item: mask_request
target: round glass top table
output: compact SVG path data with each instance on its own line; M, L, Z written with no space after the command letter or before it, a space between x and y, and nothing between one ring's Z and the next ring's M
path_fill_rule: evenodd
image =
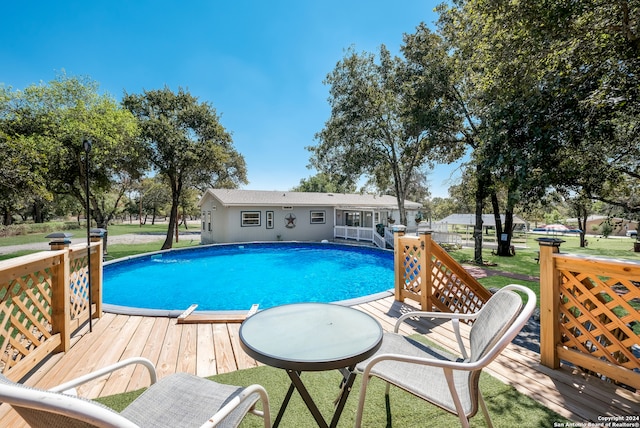
M323 303L299 303L273 307L254 314L245 320L239 330L241 346L249 356L269 366L285 369L291 378L292 382L273 427L278 425L294 389L297 389L320 427L336 426L341 412L356 375L355 365L373 355L379 348L382 342L383 332L381 325L370 315L350 307ZM321 371L339 369L344 376L338 401L331 425L327 425L300 379L301 371Z

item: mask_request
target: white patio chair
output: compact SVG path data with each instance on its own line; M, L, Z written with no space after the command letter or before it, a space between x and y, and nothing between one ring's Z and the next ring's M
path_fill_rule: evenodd
M382 345L375 355L357 366L363 377L356 418L356 428L361 426L367 386L371 377L375 376L387 382L386 394L388 403L389 386L392 384L449 412L458 416L463 427L469 427L469 418L476 414L479 403L488 426L492 427L491 420L478 385L481 370L492 362L516 336L526 323L535 309L536 295L529 289L519 285L509 285L496 292L477 313L467 314L432 312L413 312L402 315L396 323L394 333L385 333ZM452 322L462 358L455 357L398 334L400 324L408 319L419 317L448 319ZM459 324L460 320L474 320L469 333L469 354L460 335ZM526 303L523 308L522 297L516 291L526 294Z
M142 358L131 358L78 378L48 390L32 388L11 381L0 374L0 402L7 403L32 427L62 427L66 428L87 427L117 427L121 428L148 427L158 428L163 427L236 427L249 411L264 418L264 428L271 427L268 396L264 388L259 385L253 385L245 388L217 383L209 380L185 373L172 374L158 381L155 368L149 360ZM152 385L120 413L116 412L100 403L75 396L75 388L79 385L105 375L131 364L141 364L148 368ZM258 401L262 402L263 411L256 410L255 405Z

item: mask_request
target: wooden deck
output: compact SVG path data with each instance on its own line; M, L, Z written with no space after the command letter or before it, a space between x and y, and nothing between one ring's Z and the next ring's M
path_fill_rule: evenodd
M93 332L89 334L87 326L76 339L69 353L52 356L24 381L28 385L47 388L117 361L134 356L143 356L156 363L160 378L180 370L202 376L208 376L257 366L256 361L250 358L242 351L239 341L239 323L217 323L179 324L175 318L131 316L106 313L93 323ZM490 366L489 373L558 413L576 422L598 421L598 416L620 416L637 414L640 407L640 395L595 378L571 373L570 369L551 370L540 365L538 354L516 345L512 345ZM91 398L133 390L148 386L148 377L143 369L119 370L107 379L99 379L79 389L80 395ZM385 330L392 330L398 315L412 309L409 305L395 302L392 296L356 306L379 320ZM403 334L422 333L446 348L456 349L455 339L448 326L421 322L414 325L404 325ZM21 427L27 425L4 403L0 408L0 426Z

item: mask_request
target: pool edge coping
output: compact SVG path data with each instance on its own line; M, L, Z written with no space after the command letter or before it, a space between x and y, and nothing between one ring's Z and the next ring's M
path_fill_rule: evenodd
M188 310L188 307L183 310L177 309L151 309L102 303L103 312L115 314L137 316L160 317L178 318ZM274 243L305 243L332 244L357 247L374 248L378 250L393 252L393 250L385 249L352 243L312 241L253 241L249 242L240 242L209 244L201 245L195 248L200 248L216 246ZM393 287L391 289L370 295L332 302L328 303L346 306L355 306L395 295ZM192 249L194 247L186 247L182 248L173 248L128 256L104 262L104 265L114 264L134 259L152 255ZM236 315L248 313L249 309L245 310L216 310L194 311L194 313L209 315Z

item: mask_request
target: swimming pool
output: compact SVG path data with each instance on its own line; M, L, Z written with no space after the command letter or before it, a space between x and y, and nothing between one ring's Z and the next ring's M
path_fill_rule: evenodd
M328 243L247 243L241 244L218 245L146 255L104 265L103 277L103 300L104 304L153 310L182 311L196 303L199 311L247 310L257 303L261 309L294 302L332 302L352 299L386 291L394 288L393 252L374 248Z

